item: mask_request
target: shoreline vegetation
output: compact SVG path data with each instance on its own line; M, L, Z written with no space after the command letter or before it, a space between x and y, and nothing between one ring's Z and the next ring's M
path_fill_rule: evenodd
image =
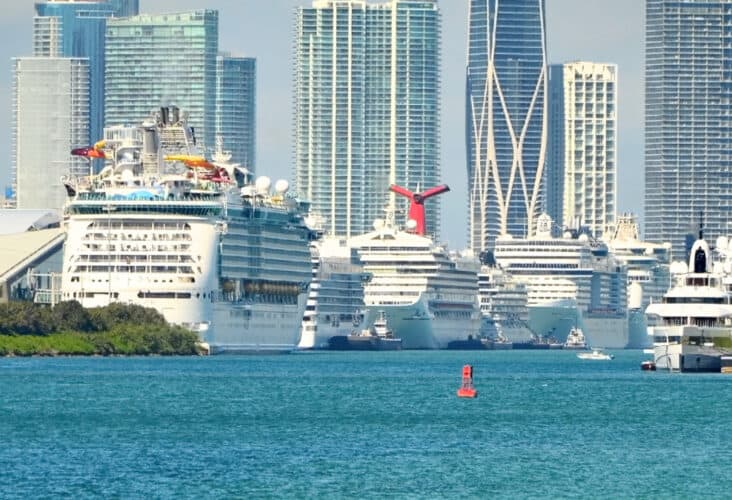
M183 327L168 324L162 315L153 308L116 303L103 307L84 309L78 301L60 302L53 308L28 302L11 302L0 305L0 356L45 356L184 355L195 355L200 353L197 334Z

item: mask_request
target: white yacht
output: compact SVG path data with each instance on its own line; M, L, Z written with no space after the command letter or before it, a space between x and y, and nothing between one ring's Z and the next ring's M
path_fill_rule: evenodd
M312 243L313 278L310 287L307 304L302 321L301 334L298 349L329 349L329 338L336 336L346 336L363 328L364 318L364 284L370 277L364 271L357 251L346 244L344 240L331 237L324 237Z
M585 360L610 360L614 359L614 355L603 352L600 348L594 348L590 351L584 352L577 352L577 358Z
M650 304L645 311L652 326L648 326L648 333L653 341L653 355L656 368L677 371L705 371L720 372L721 357L732 341L732 275L726 262L714 262L710 247L700 236L691 249L688 266L680 261L671 265L672 285L661 302Z
M651 339L647 334L647 326L645 310L650 303L660 301L670 286L670 243L658 244L640 240L638 224L633 214L623 214L618 216L615 226L603 237L611 254L626 266L628 271L628 295L629 337L628 348L646 348L652 345Z
M229 156L223 153L208 161L197 151L193 131L177 107L165 107L137 127L106 127L104 140L91 147L75 149L72 154L106 160L105 166L99 174L65 179L68 198L65 208L66 239L62 275L62 299L79 301L84 307L96 307L118 302L154 307L170 322L195 330L213 352L285 351L295 348L311 274L309 245L312 234L302 219L307 207L288 195L286 181L278 181L273 192L268 178L262 176L252 185L247 170L229 162Z
M358 250L365 272L372 275L364 287L364 300L366 312L365 324L370 327L383 311L395 336L402 339L402 348L407 349L445 349L450 341L478 338L481 316L477 301L477 275L480 265L478 259L468 252L460 253L450 252L444 247L435 244L431 238L415 233L416 225L413 220L408 223L406 230L399 230L393 223L379 220L374 223L374 231L349 239L349 245Z
M563 343L571 329L576 326L581 327L590 344L622 349L628 345L627 286L627 268L608 252L607 246L582 234L567 232L560 239L552 236L552 221L548 215L542 214L538 219L535 235L527 238L516 238L506 235L497 239L494 251L496 262L515 279L525 284L528 291L529 325L531 331L541 338L553 338Z

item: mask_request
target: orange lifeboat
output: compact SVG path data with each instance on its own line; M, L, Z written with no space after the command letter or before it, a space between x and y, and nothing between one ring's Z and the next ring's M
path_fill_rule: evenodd
M467 398L473 398L477 397L477 391L474 387L473 382L473 370L472 365L464 365L462 373L462 386L458 389L457 394L458 397Z

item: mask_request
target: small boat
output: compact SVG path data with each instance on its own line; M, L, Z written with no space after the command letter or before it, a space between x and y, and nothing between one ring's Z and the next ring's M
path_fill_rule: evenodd
M564 349L579 349L583 350L587 348L586 340L582 330L574 326L569 332L563 346Z
M590 352L578 352L576 356L580 359L589 360L610 360L614 359L614 355L603 352L600 348L593 348Z
M379 316L374 322L372 327L347 336L337 336L331 337L328 341L330 350L373 350L377 351L396 350L401 350L402 346L402 338L394 338L392 329L388 325L385 313L379 310Z
M656 371L656 365L654 361L650 360L646 360L641 363L641 370L646 371Z

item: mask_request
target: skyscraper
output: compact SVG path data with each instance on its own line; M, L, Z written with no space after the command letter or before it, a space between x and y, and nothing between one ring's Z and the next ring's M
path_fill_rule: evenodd
M469 242L474 251L481 251L492 247L497 237L503 234L521 236L533 234L536 219L543 208L543 174L547 141L545 11L544 0L470 0L468 57L466 81L466 139L469 198Z
M703 221L705 237L713 241L719 236L729 234L732 217L732 112L732 23L732 4L727 0L686 1L646 0L645 130L645 239L655 242L671 242L673 259L684 259L684 239L689 227Z
M233 57L227 54L221 54L217 57L216 78L216 128L215 133L216 141L220 140L223 150L230 151L232 155L232 160L241 164L254 173L256 169L256 62L255 58L239 57Z
M33 55L41 57L62 57L87 58L89 62L90 103L90 133L92 142L100 138L103 131L104 107L105 29L106 21L109 17L137 14L139 0L82 1L64 0L51 0L35 4L36 14L34 18L33 43Z
M617 135L616 119L617 65L586 62L573 62L564 64L551 65L549 69L550 120L549 137L549 150L546 175L547 195L547 211L558 226L579 224L589 229L595 237L599 237L615 223L617 188L616 161Z
M406 210L406 200L397 200L388 190L389 184L399 184L411 190L427 189L439 183L440 14L435 0L393 0L373 4L363 0L315 0L310 8L299 8L296 14L294 92L295 181L299 193L312 201L312 207L326 219L328 233L341 236L350 236L370 231L375 218L384 218L386 205L399 207L399 219ZM439 198L427 203L427 232L439 235Z
M76 58L36 57L14 58L13 81L13 168L17 207L22 209L35 208L50 208L61 210L67 195L61 181L62 176L88 173L88 164L82 159L69 155L72 148L85 144L89 136L89 76L88 60Z
M199 147L211 149L215 147L216 113L216 70L218 50L218 10L198 10L189 12L155 15L144 15L108 20L106 36L106 51L105 126L132 124L138 123L161 105L176 105L183 111L189 113L189 124L194 127Z

